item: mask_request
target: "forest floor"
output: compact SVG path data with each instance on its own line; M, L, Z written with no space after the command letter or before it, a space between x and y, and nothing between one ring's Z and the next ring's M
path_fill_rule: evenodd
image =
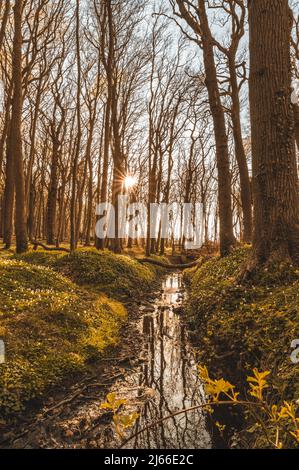
M0 308L1 324L0 337L4 339L6 350L6 363L1 365L0 388L1 430L0 447L43 447L43 435L54 420L58 421L60 413L70 413L80 403L94 399L98 409L110 384L122 376L127 367L133 366L139 346L135 325L141 303L145 309L149 301L161 286L160 280L163 270L155 266L142 265L130 256L116 256L108 252L100 253L92 249L81 249L72 256L56 252L34 251L21 256L4 253L0 258ZM89 422L88 426L91 431L95 423ZM69 432L58 427L58 433ZM93 439L85 433L87 441ZM100 419L97 413L93 419ZM78 426L84 426L81 421Z
M0 447L26 448L57 447L73 448L98 447L96 437L99 427L111 422L112 413L98 411L112 385L121 381L140 361L141 330L136 326L142 314L153 309L151 302L161 293L161 280L166 271L156 266L140 264L135 258L136 253L131 252L121 256L108 252L100 253L93 249L81 249L71 255L57 252L31 251L21 256L3 252L0 258L0 338L4 339L6 347L6 363L1 365L0 388ZM249 396L247 379L254 369L270 372L267 398L272 407L287 401L296 404L299 393L298 366L291 362L291 342L298 337L299 270L289 265L272 266L260 270L251 283L238 284L238 275L249 254L249 248L242 248L223 259L214 256L202 265L185 271L184 278L188 291L184 320L188 325L197 354L197 362L208 367L211 377L228 379L245 398ZM232 447L260 448L269 446L261 429L241 407L230 407L229 411L218 408L214 416L226 427L221 436ZM286 447L295 445L287 441Z

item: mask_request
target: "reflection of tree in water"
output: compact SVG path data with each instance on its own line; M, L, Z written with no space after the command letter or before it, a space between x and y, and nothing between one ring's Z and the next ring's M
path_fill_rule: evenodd
M196 363L189 349L186 329L180 324L180 320L174 313L171 307L167 308L161 306L156 314L144 317L143 326L144 337L148 354L148 359L144 366L139 379L139 386L155 389L156 397L146 403L142 410L141 415L134 429L133 434L150 423L154 422L179 410L202 404L204 399L201 384L198 378ZM211 448L211 440L206 428L205 417L202 411L198 410L172 418L136 437L134 445L135 448L175 448L179 449L198 448ZM165 291L163 298L166 306L176 301L179 285L176 278L172 275L164 287Z

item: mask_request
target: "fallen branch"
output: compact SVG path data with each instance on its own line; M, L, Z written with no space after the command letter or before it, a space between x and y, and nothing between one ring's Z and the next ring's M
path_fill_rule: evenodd
M69 397L67 397L61 401L50 407L44 410L44 415L46 415L52 412L56 409L61 407L61 406L69 403L73 401L78 397L83 394L83 392L87 390L89 388L98 387L103 386L101 387L106 387L110 385L115 380L121 377L123 377L123 373L120 373L113 376L105 381L104 379L103 383L99 383L87 384L84 386L78 389L74 394Z
M204 261L201 259L199 259L191 263L183 264L170 264L160 261L149 258L142 258L137 261L143 264L147 263L161 267L165 269L174 270L182 270L187 269L198 266L198 265L202 263Z
M40 242L35 241L31 241L31 243L34 247L33 250L37 250L38 247L40 247L44 249L46 251L52 251L50 252L56 251L68 253L70 253L70 250L66 248L54 247L49 247L44 244Z
M222 401L214 402L210 403L206 403L183 409L173 413L165 417L151 423L146 426L140 430L136 432L124 441L120 446L121 449L126 445L132 440L145 432L163 424L167 420L171 419L183 414L186 414L192 411L201 410L205 408L210 408L215 406L224 405L232 406L241 405L247 406L262 407L263 403L254 402L246 401L227 401L226 400Z

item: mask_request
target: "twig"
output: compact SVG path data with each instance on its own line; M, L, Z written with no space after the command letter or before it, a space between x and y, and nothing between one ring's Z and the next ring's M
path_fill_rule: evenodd
M165 417L146 426L126 440L119 448L123 448L128 442L137 437L141 434L161 424L165 421L180 415L186 413L213 406L224 405L235 405L256 406L260 407L265 405L263 403L259 403L244 401L235 402L231 401L218 401L220 402L202 404L181 410Z

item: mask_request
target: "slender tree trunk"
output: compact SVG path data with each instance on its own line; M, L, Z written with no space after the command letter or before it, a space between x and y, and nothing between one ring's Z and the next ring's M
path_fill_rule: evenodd
M231 189L231 179L229 163L228 138L225 122L225 116L221 101L217 79L217 75L214 57L213 44L206 11L205 0L199 0L200 23L202 31L202 36L203 52L206 76L206 84L208 92L211 111L213 117L216 148L216 153L218 176L218 192L219 208L220 230L220 247L221 255L224 256L228 254L235 242L234 238L232 216Z
M4 1L5 5L2 20L1 24L0 33L0 51L1 51L5 35L5 31L9 17L11 6L11 0L6 0Z
M50 178L50 182L48 195L46 220L47 222L46 226L47 230L47 245L54 245L56 240L56 226L57 204L58 178L58 164L60 143L59 138L53 126L52 133L53 144L52 151L52 157Z
M101 189L100 202L103 204L107 202L108 194L108 176L109 154L111 134L111 125L110 121L111 111L111 99L109 89L108 94L106 105L105 114L105 121L103 153L103 159L102 178ZM105 246L105 240L96 238L96 245L99 250L104 250Z
M74 158L72 172L72 192L71 196L70 219L70 245L71 251L75 251L77 246L76 227L76 204L77 182L77 174L81 142L82 133L81 124L81 106L80 102L81 90L81 62L80 39L80 0L76 0L76 46L77 68L77 101L76 105L77 125L77 141Z
M10 130L11 135L9 141L14 162L15 183L16 203L15 220L16 242L16 249L17 253L22 253L28 249L28 245L26 215L25 180L23 164L22 143L21 127L22 123L22 106L23 102L22 89L22 22L23 0L16 0L14 8L14 19L15 27L13 51L13 72L12 76L13 86L12 115Z
M3 126L2 133L0 141L0 176L1 174L2 168L5 150L5 144L8 136L10 120L11 103L12 95L12 86L11 84L8 88L7 96L5 104L5 113Z
M35 142L38 118L40 110L40 104L42 93L41 86L42 88L42 82L40 79L38 86L37 93L34 106L33 118L31 123L30 136L30 152L25 186L26 202L27 209L29 206L30 193L31 189L32 172L35 156Z
M299 150L299 104L294 104L293 106L295 121L295 138L296 140L298 152Z
M91 155L91 151L88 154L88 173L89 171L88 180L88 197L87 208L87 212L86 219L87 217L86 230L86 238L85 242L86 246L90 246L91 242L90 238L91 236L91 231L93 215L92 216L93 204L93 167Z
M206 79L206 85L208 93L211 112L213 120L216 149L216 155L218 175L218 195L219 211L220 233L220 251L222 256L226 256L230 251L235 242L233 230L231 192L231 180L229 160L228 139L226 127L224 110L222 106L219 88L217 78L217 74L214 56L214 43L209 24L206 8L206 4L205 0L198 0L198 8L199 24L195 19L187 10L184 0L176 0L182 16L196 33L201 37L201 41Z
M121 147L120 130L119 126L118 107L117 78L116 76L117 72L115 61L115 32L113 14L112 4L111 0L106 0L109 37L109 46L110 64L112 75L109 81L109 87L111 91L111 123L113 134L113 154L112 152L114 167L113 173L112 194L112 200L115 210L115 237L113 243L113 252L118 253L122 252L121 241L119 234L119 225L118 210L119 206L118 202L118 198L122 193L123 189L124 169L124 160Z
M36 194L33 182L31 182L30 187L29 195L28 210L27 224L28 228L29 240L33 239L34 228L35 216L35 210Z
M4 194L4 200L3 223L3 240L6 250L10 248L12 243L13 227L14 194L15 183L14 170L14 156L11 141L11 123L9 123L7 142L6 155L5 185Z
M122 158L114 158L113 182L112 187L112 202L114 206L115 210L115 237L113 243L113 249L114 253L121 253L122 249L121 243L121 239L119 234L120 232L120 221L118 215L119 208L119 204L118 197L122 194L123 188L123 165Z
M88 247L90 244L90 238L92 215L92 209L93 187L93 178L92 157L91 155L94 130L96 115L96 102L93 109L90 112L89 132L86 147L86 152L85 156L86 162L86 173L85 180L88 176L87 206L86 211L86 228L84 232L85 239L85 243Z
M288 0L279 0L273 1L263 0L255 1L251 0L248 4L249 8L250 56L251 67L250 74L250 96L252 139L254 207L255 226L253 247L254 251L253 265L257 265L271 261L299 261L299 231L298 180L294 140L294 114L291 102L290 24Z
M231 57L229 60L229 65L232 103L231 115L233 127L233 134L235 146L235 154L239 170L241 194L241 198L243 217L243 241L249 244L252 240L253 223L251 187L247 162L243 143L240 113L240 102L238 85L235 62L235 57Z
M157 171L157 159L158 161L157 153L155 152L152 159L149 159L149 193L148 198L149 200L148 205L147 228L146 254L149 257L154 252L153 247L154 238L151 238L151 205L155 203L156 199ZM148 145L151 146L151 143Z
M79 240L80 235L80 231L82 223L82 217L84 206L84 191L86 184L87 174L88 160L86 155L85 154L85 159L83 172L82 179L78 184L78 191L76 204L77 208L76 225L76 240Z
M102 177L100 202L104 204L108 202L108 177L109 153L111 146L111 127L112 105L113 70L114 66L114 58L115 50L114 52L113 22L112 9L110 0L105 0L102 13L103 15L100 24L101 28L102 40L100 51L100 57L105 69L107 84L107 100L105 105L104 120L105 118L103 153L103 160ZM105 249L106 240L96 238L96 246L100 251ZM110 34L106 34L107 30Z

